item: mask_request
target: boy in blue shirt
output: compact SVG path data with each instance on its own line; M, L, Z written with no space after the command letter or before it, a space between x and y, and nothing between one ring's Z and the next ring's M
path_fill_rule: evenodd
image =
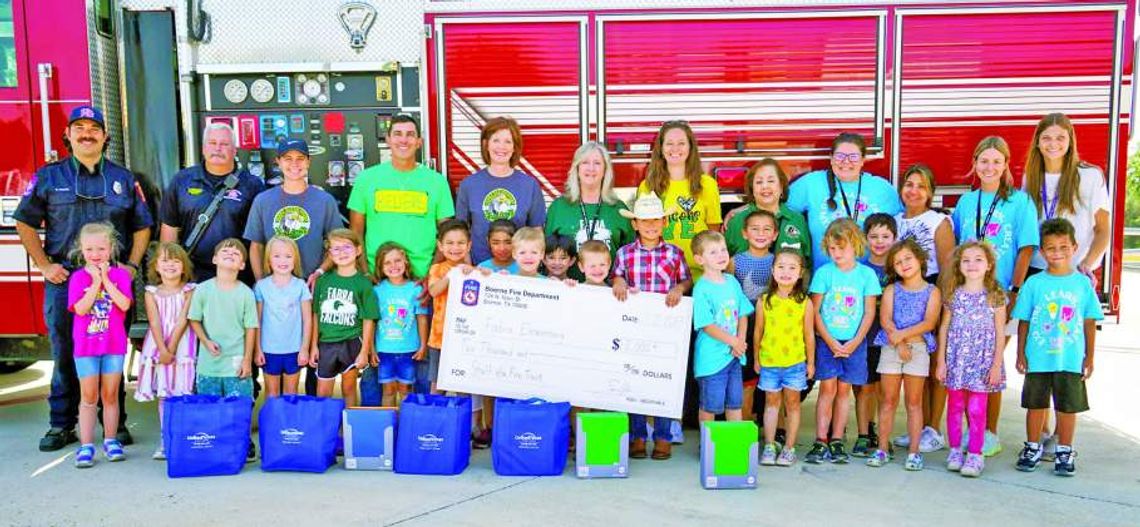
M725 413L726 421L742 420L743 387L741 366L746 362L748 318L755 310L735 276L724 273L731 259L724 237L716 231L703 231L691 241L695 260L705 271L693 289L693 322L697 333L694 357L694 374L700 386L699 421L712 421L718 413Z
M1072 450L1077 414L1089 410L1085 382L1092 375L1096 324L1103 316L1100 303L1088 278L1072 268L1072 259L1077 247L1074 226L1064 218L1054 218L1043 223L1040 230L1041 252L1048 265L1046 272L1034 275L1025 282L1012 313L1012 318L1019 320L1017 370L1026 375L1022 395L1022 406L1027 409L1026 422L1028 437L1016 463L1017 470L1028 472L1035 470L1041 461L1042 446L1033 441L1039 437L1052 401L1057 413L1057 433L1059 437L1055 458L1054 473L1061 476L1074 476L1076 453Z

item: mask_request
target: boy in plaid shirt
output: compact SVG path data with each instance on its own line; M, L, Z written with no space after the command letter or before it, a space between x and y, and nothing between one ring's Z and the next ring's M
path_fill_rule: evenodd
M692 285L692 277L682 250L676 246L662 241L662 232L671 211L666 210L656 194L652 193L637 198L632 211L620 210L622 215L633 220L632 224L638 235L637 241L619 248L615 257L613 288L614 296L620 301L625 301L629 292L643 291L666 294L666 306L675 307ZM654 416L654 444L653 459L669 459L671 455L671 427L673 420L665 417ZM629 451L630 458L639 459L647 457L646 446L647 436L646 415L630 414L630 422L632 442Z

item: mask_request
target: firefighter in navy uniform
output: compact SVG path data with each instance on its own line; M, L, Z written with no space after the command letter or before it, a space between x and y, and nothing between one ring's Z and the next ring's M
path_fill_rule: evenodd
M202 137L203 164L189 167L178 172L163 194L159 209L160 241L178 243L187 249L194 267L194 281L200 283L214 277L215 267L212 262L214 246L226 238L242 238L254 199L265 187L263 182L244 168L239 168L236 163L236 134L232 127L223 123L211 123L205 127ZM249 265L240 278L252 288L255 282ZM213 210L213 214L207 214L216 198L218 203ZM190 238L198 231L195 241Z
M106 158L107 137L103 115L99 109L89 106L79 106L70 113L64 140L71 156L38 169L14 215L18 234L25 249L45 279L44 313L54 364L49 398L50 414L50 429L40 441L40 451L56 451L77 440L74 430L77 423L80 394L72 347L72 315L68 308L68 275L78 266L69 257L78 233L84 224L108 220L119 233L120 254L128 256L119 264L136 276L148 243L153 222L141 190L131 172ZM120 421L116 436L124 446L133 442L127 430L123 388L120 384ZM36 230L41 225L45 231L43 244Z

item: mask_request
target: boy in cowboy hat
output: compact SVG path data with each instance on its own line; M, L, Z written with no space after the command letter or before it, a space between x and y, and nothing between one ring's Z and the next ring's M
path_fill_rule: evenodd
M637 240L620 248L616 253L613 284L613 295L620 301L624 301L630 291L643 291L665 294L666 306L673 307L678 304L682 296L692 286L692 276L681 248L661 240L667 217L674 211L665 209L659 197L653 192L637 198L632 211L620 210L622 215L632 220L632 224L638 235ZM671 429L672 419L658 416L654 418L654 448L651 458L659 460L669 459L671 455ZM646 416L630 414L631 435L633 439L629 452L630 457L636 459L645 458L647 437Z

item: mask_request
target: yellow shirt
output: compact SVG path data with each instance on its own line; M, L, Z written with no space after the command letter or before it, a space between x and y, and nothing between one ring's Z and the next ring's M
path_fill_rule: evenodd
M666 209L675 208L663 232L663 240L677 246L683 250L687 263L692 271L694 283L703 273L703 269L697 265L692 254L691 243L696 234L708 230L709 226L723 223L721 211L719 189L715 179L707 175L701 175L702 188L699 196L693 197L687 180L671 180L664 195L660 197ZM638 187L638 196L651 192L644 180Z
M791 298L783 298L776 294L771 297L771 308L764 294L760 297L759 302L764 314L764 330L759 349L759 358L761 367L789 367L806 361L806 355L804 337L804 318L808 300L797 302Z

